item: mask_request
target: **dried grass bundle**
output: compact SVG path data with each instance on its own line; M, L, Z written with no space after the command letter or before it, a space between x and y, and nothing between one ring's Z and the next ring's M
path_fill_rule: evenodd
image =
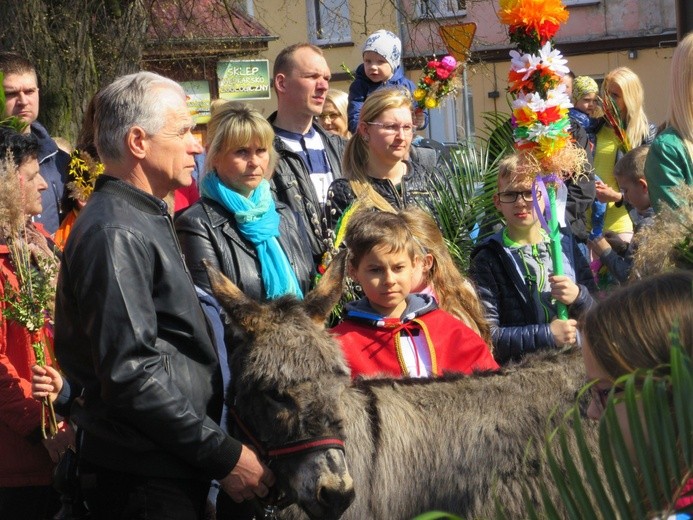
M8 150L8 155L0 160L0 235L5 239L10 236L14 236L18 234L20 229L24 226L26 219L24 211L23 191L19 174L13 158Z
M683 184L673 190L674 196L683 203L677 208L666 206L658 213L653 224L637 232L638 247L634 255L634 263L630 278L641 278L675 268L693 269L693 186Z

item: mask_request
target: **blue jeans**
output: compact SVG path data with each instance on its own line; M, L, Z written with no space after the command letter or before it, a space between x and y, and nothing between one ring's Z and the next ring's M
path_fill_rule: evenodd
M94 466L88 463L82 463L80 469L83 495L93 518L100 520L199 520L203 518L210 482L192 479L152 477L114 471Z

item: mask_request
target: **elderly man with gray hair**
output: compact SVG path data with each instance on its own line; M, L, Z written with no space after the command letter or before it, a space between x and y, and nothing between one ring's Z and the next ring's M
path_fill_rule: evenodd
M266 495L275 478L251 450L223 432L217 424L221 411L222 388L215 348L193 284L184 263L164 198L172 189L190 185L195 155L203 150L190 131L194 126L186 105L184 92L178 83L146 71L119 78L99 93L95 113L96 146L106 169L72 231L64 253L57 290L55 352L66 375L82 387L82 398L75 401L72 416L83 433L79 456L82 488L93 518L201 519L211 479L218 479L222 487L235 501Z

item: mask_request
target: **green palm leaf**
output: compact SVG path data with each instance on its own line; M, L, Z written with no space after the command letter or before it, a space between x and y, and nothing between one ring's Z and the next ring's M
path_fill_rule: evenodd
M440 165L432 183L433 201L443 235L447 243L450 252L462 272L467 272L471 253L477 242L487 237L501 221L500 215L496 210L493 203L493 195L496 190L498 164L503 155L512 149L512 133L508 145L505 125L508 119L508 115L488 113L485 117L488 127L484 133L494 137L492 141L481 137L475 144L459 144L451 148L449 156Z
M586 448L578 405L569 412L572 424L564 423L554 437L558 442L547 440L546 457L559 498L552 499L546 483L542 484L542 502L540 506L528 503L527 518L556 518L556 512L564 511L563 518L591 518L598 519L666 517L673 512L673 504L683 488L692 477L690 454L692 441L690 396L693 389L693 378L691 374L691 360L683 351L677 341L671 349L671 365L653 370L636 372L620 378L616 383L616 388L623 388L622 398L611 393L600 427L599 454L590 453ZM624 406L635 450L635 462L630 456L617 417L616 406ZM578 471L567 443L570 437L577 439L583 471ZM508 518L500 514L497 518Z

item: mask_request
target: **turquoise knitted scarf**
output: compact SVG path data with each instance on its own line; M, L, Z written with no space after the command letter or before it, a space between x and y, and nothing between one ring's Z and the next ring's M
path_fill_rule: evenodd
M265 295L268 300L274 299L286 294L292 294L301 299L303 295L294 272L286 255L278 242L280 218L271 195L268 181L263 179L256 189L246 198L223 184L214 170L205 176L201 184L201 191L204 196L216 201L233 214L242 236L254 244L261 267L261 275L265 291Z

